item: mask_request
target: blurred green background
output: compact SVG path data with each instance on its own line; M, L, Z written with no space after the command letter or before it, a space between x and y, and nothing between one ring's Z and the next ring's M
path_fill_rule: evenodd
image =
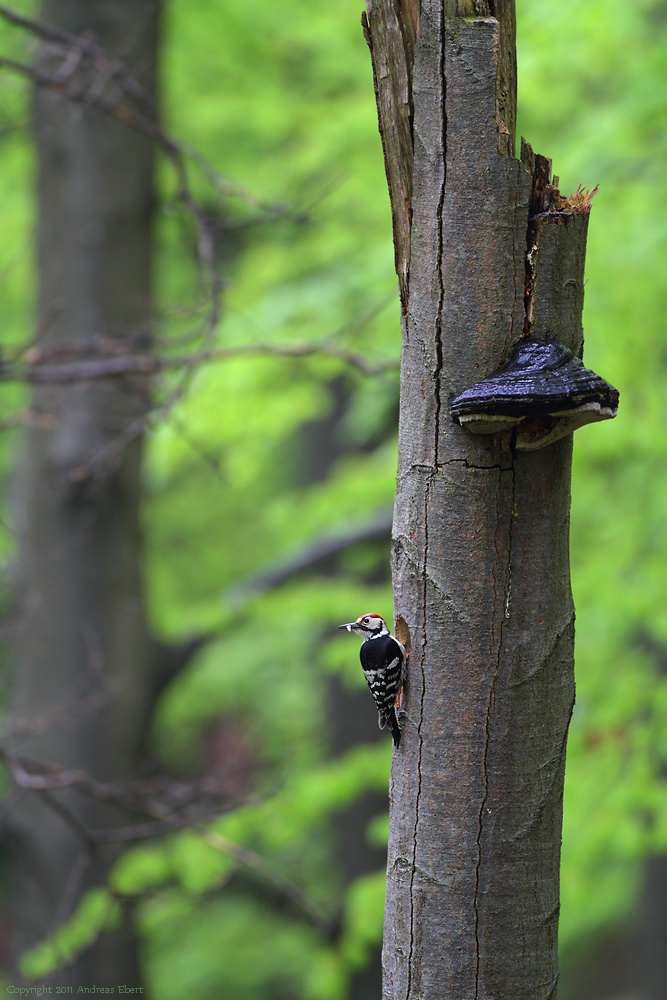
M330 355L301 358L245 357L208 364L198 371L186 396L149 437L145 469L146 574L154 629L167 639L207 632L213 637L163 698L152 736L153 748L178 775L204 771L221 747L238 761L240 807L206 828L129 849L113 871L112 890L136 897L148 981L157 999L198 998L342 1000L377 955L382 923L389 739L378 740L354 642L333 627L370 609L391 618L388 545L371 538L258 595L247 585L255 576L336 533L345 534L387 515L394 493L398 376L393 370L369 378ZM620 3L518 0L519 134L552 160L564 193L599 184L589 231L585 310L586 360L622 392L618 420L582 430L575 439L572 521L572 573L577 615L577 700L570 736L566 782L561 911L562 1000L642 997L635 974L646 935L647 896L667 847L667 571L667 341L663 331L667 302L667 3L661 0ZM401 336L388 204L369 61L359 22L361 1L167 0L162 55L164 116L169 131L202 152L221 173L267 201L290 209L274 222L234 194L220 201L202 176L192 175L198 197L221 216L219 256L227 284L218 342L227 345L331 339L375 362L398 360ZM24 343L33 327L33 154L29 131L30 96L22 80L0 75L0 189L3 193L0 259L4 352ZM157 279L160 338L178 337L201 312L201 290L192 255L192 234L175 205L175 181L168 163L162 163ZM99 891L55 941L26 958L25 973L37 976L114 916L112 898ZM285 909L239 877L229 843L252 849L268 871L298 887L312 913ZM2 476L10 478L26 390L4 385L0 412ZM4 514L0 536L3 580L10 578L14 547L12 525ZM0 44L5 55L18 52L26 40L2 24ZM355 731L344 725L364 698ZM31 2L13 6L34 14Z

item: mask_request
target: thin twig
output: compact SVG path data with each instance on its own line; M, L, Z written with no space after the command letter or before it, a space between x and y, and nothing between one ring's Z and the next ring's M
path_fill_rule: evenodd
M94 66L107 82L116 76L123 91L144 105L145 109L154 119L158 116L155 106L145 90L121 60L111 59L101 47L88 38L71 34L51 24L22 15L4 5L0 5L0 16L46 41L58 43L68 50L73 50L92 61ZM235 197L264 212L280 216L292 214L292 210L285 204L272 203L256 195L243 185L221 175L205 156L190 144L167 137L173 148L178 148L182 156L195 164L207 178L217 193L225 197ZM88 92L88 102L100 107L100 94L94 89ZM13 68L24 74L30 67L18 63ZM134 127L139 125L143 131L145 123L134 119ZM64 81L52 78L54 84ZM48 85L45 80L39 85Z
M125 91L130 95L141 102L153 113L155 109L153 103L145 90L121 61L109 59L103 49L88 38L71 34L51 24L22 15L4 5L0 5L0 16L11 23L26 30L45 41L58 43L67 49L75 51L87 58L112 67L111 75L118 76Z
M93 832L79 819L72 810L67 807L47 789L36 789L37 793L53 812L59 816L84 847L91 860L99 866L100 861L97 855Z
M212 350L214 335L220 321L223 284L216 258L214 236L209 215L196 200L189 183L186 161L195 158L200 169L204 169L218 191L248 200L253 206L267 212L267 216L281 217L289 213L284 205L271 206L259 199L252 197L240 186L226 181L199 155L179 142L164 130L153 113L145 114L104 95L102 88L86 81L85 85L74 84L71 73L50 73L41 68L0 56L0 66L25 76L37 86L60 94L69 100L94 108L146 136L160 148L171 161L177 180L177 198L194 221L197 231L197 257L208 286L208 308L201 333L205 351ZM143 433L151 419L166 416L186 393L197 368L196 362L182 363L178 383L156 411L147 413L128 424L117 438L107 444L90 460L68 474L73 482L105 473L107 468L132 441ZM108 69L112 62L100 48L89 41L13 13L0 5L0 15L44 38L52 40L93 58L96 71ZM122 90L130 96L139 99L131 75L125 71L116 73L117 65L112 65ZM198 360L199 364L206 359L205 353ZM141 361L135 371L142 372Z
M95 712L107 705L111 696L110 692L103 687L91 694L78 697L74 697L40 716L33 718L19 718L9 721L4 734L7 739L15 740L40 734L58 726L71 724L73 719L89 713Z
M202 351L188 355L161 357L149 354L135 354L97 359L51 364L42 362L42 353L36 350L29 351L29 363L9 365L0 369L0 381L26 381L30 383L62 384L132 374L153 375L168 370L193 370L208 362L222 361L244 356L263 355L281 357L301 358L322 354L333 357L358 370L367 376L379 376L398 369L398 362L394 359L372 362L362 355L330 340L281 344L258 344L234 345Z
M183 202L193 202L189 207L198 215L202 211L191 194L185 170L185 162L189 160L197 166L207 178L217 193L225 197L234 197L267 214L279 218L291 216L302 222L304 217L302 212L296 212L284 203L274 203L260 197L241 184L223 176L201 153L189 144L178 140L163 129L156 118L135 110L128 105L107 97L94 86L72 84L70 76L63 78L56 73L49 73L37 66L0 56L0 66L31 79L36 86L58 93L70 100L96 109L151 139L165 152L175 166L179 185L178 198ZM116 66L98 47L94 47L105 67L109 64ZM75 36L66 36L85 48L91 44L85 39L79 39ZM127 72L123 79L132 79ZM136 94L123 88L132 97ZM30 24L37 24L22 17ZM0 16L4 11L0 5Z
M205 803L197 807L198 817L202 809L207 817L220 814L223 806L238 805L240 801L226 793L219 779L207 775L195 781L179 782L170 779L99 783L82 769L67 769L55 764L36 761L24 756L19 756L0 744L0 757L5 763L15 785L27 791L52 793L72 789L98 801L121 806L165 822L182 824L180 818L199 803ZM103 840L109 839L115 831L101 831Z

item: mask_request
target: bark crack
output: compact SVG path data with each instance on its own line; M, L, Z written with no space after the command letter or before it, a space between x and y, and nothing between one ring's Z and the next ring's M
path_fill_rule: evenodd
M427 633L426 628L428 573L428 550L429 546L428 515L430 504L430 490L433 477L438 472L434 469L426 487L424 495L424 578L422 596L422 616L423 626L421 648L420 668L422 676L419 717L417 727L418 749L417 774L417 792L415 806L415 818L413 832L413 854L410 878L410 938L408 956L408 962L406 1000L409 1000L411 988L414 941L414 881L417 870L417 843L419 823L419 812L422 787L422 763L423 741L421 733L424 714L425 682L425 671L424 666L426 654Z
M498 470L502 472L512 471L512 466L502 465L499 463L493 463L489 465L479 465L472 462L467 457L450 459L445 462L439 464L439 468L443 469L452 464L460 464L468 469L481 471L492 470ZM416 466L412 468L418 468Z
M489 795L488 757L491 735L491 715L496 684L501 665L504 638L505 622L509 617L509 609L511 602L511 579L513 524L515 505L516 476L515 471L515 443L513 438L512 443L512 482L507 547L507 566L502 590L503 607L500 619L497 652L493 675L491 680L485 720L485 742L483 758L483 772L484 790L478 816L477 853L474 894L473 902L476 952L475 967L475 987L474 1000L479 1000L481 955L480 950L480 932L479 895L482 854L483 821ZM501 521L500 510L497 506L496 546L497 564L502 565L502 551L497 542L497 537ZM498 591L494 565L493 573L494 593ZM500 488L497 495L500 500Z
M447 171L447 123L446 100L446 66L445 61L446 39L446 27L445 6L443 2L441 18L441 36L439 73L442 84L441 98L442 158L442 174L437 211L438 236L437 259L439 295L435 328L436 368L434 376L436 400L435 419L435 455L434 464L437 469L440 435L441 393L441 375L443 366L442 317L445 299L445 286L443 272L444 240L444 207Z
M438 238L437 259L439 294L434 333L435 345L434 393L435 397L434 432L434 458L424 495L425 504L424 517L424 553L422 607L422 619L423 625L420 666L422 677L419 720L417 727L417 736L419 744L417 767L418 783L415 807L415 819L413 833L413 858L410 882L410 934L406 996L408 1000L411 992L414 954L414 923L415 919L414 882L416 872L417 844L419 825L419 812L422 787L422 756L423 750L422 727L424 714L427 605L429 577L428 569L429 547L429 532L428 515L430 507L431 484L438 473L438 457L440 433L441 403L441 375L443 366L442 315L445 299L443 268L444 242L443 223L446 177L446 133L447 123L445 99L446 90L445 67L445 10L443 5L441 20L441 41L439 59L439 72L442 83L441 113L442 121L442 176L437 209Z

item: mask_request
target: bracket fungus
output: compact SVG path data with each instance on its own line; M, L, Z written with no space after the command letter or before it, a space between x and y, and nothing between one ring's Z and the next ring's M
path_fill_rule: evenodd
M584 367L583 362L564 346L547 338L519 340L507 364L453 399L450 410L453 419L472 433L491 434L515 428L516 448L522 450L535 450L560 439L585 424L615 417L617 412L619 392L594 372Z

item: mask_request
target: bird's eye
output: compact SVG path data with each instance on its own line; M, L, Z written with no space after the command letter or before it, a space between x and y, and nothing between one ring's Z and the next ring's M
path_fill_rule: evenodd
M363 624L368 624L369 622L369 618L365 617L362 621Z

